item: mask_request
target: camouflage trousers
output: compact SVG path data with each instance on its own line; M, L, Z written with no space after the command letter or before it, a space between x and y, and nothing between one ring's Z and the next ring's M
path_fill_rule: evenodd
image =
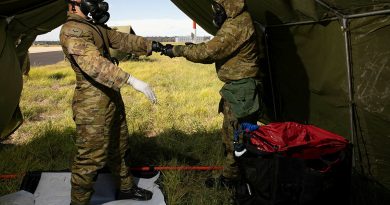
M239 127L242 122L246 122L254 124L258 123L257 122L257 115L249 116L245 118L241 119L237 119L234 115L231 106L225 100L221 99L219 109L223 113L224 119L223 117L222 134L222 139L223 145L225 149L225 158L223 166L224 168L222 174L225 177L233 179L237 179L240 175L239 167L235 159L233 142L234 138L234 133Z
M71 170L72 171L71 182L72 187L71 192L71 205L85 205L89 204L93 192L93 185L97 178L97 174L98 170L106 166L107 166L117 179L118 187L122 190L130 189L133 184L131 176L128 171L124 159L125 154L128 148L128 129L125 116L124 105L122 109L123 102L120 98L119 107L118 109L118 103L110 102L108 108L102 108L105 114L105 123L79 124L81 123L76 121L76 130L77 134L76 139L77 152ZM78 109L77 114L83 115L83 112ZM90 114L93 116L95 114L86 112L84 114Z

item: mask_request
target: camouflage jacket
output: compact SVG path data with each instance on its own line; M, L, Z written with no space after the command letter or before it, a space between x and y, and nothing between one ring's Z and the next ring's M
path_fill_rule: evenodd
M195 44L186 46L176 46L172 49L175 56L182 56L191 61L199 63L216 63L216 69L219 79L226 82L243 79L244 78L256 77L260 75L259 70L259 49L255 30L251 16L244 8L244 0L215 0L225 8L228 17L213 39L206 43Z
M72 62L74 60L78 65L72 65L73 70L76 72L77 87L90 87L91 80L117 91L125 84L129 77L129 74L125 72L114 64L108 59L104 57L104 46L110 47L128 53L133 53L139 55L150 55L152 51L152 42L136 35L121 33L104 26L95 25L91 22L75 14L68 14L68 20L62 27L60 34L60 41L64 52L66 56ZM95 26L95 28L91 27L90 25Z

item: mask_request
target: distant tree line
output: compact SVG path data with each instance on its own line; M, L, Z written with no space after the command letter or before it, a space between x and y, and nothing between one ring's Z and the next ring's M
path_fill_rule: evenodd
M35 41L33 45L60 45L60 41Z

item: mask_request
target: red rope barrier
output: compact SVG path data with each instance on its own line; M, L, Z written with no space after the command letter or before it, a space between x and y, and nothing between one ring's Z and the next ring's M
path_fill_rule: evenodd
M5 175L0 175L0 180L12 180L17 178L22 175L14 174L7 174Z
M157 167L151 166L146 166L144 167L131 167L130 170L135 171L155 171L153 170L160 171L208 171L219 170L223 170L223 167L219 166L155 166Z

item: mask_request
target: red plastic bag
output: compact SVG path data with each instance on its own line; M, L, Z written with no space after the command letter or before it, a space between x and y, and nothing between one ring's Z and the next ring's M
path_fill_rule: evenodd
M261 127L257 130L249 133L251 136L250 141L259 151L271 153L281 153L290 157L306 159L317 159L324 155L335 153L345 149L349 143L345 138L330 132L311 125L304 125L292 122L286 122L282 123L272 123Z

